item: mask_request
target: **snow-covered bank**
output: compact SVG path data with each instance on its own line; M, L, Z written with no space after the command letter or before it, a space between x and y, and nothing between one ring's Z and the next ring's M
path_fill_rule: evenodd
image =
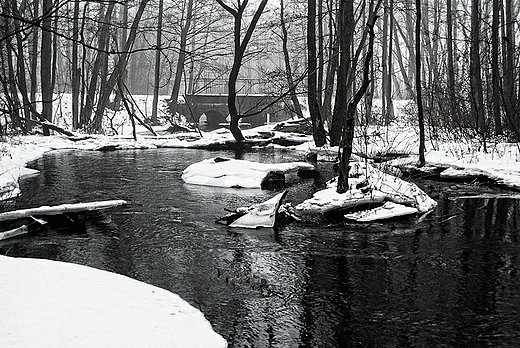
M177 295L162 289L116 274L84 266L48 260L16 258L0 256L0 319L2 326L0 337L0 347L89 347L125 347L182 347L219 348L227 346L226 340L212 330L211 326L200 311L188 304Z

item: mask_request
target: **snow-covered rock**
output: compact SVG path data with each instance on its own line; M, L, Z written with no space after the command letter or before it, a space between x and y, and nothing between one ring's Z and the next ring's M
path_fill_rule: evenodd
M61 347L99 347L124 348L159 347L222 348L227 346L226 340L212 330L210 323L206 320L201 312L173 293L132 279L124 276L84 266L61 262L38 259L15 258L0 256L0 320L2 324L0 339L0 347L30 347L34 348Z
M351 167L349 182L350 188L346 193L336 193L337 177L328 182L326 189L317 192L309 199L296 206L297 210L309 212L326 212L358 206L370 203L380 203L388 201L408 206L414 208L419 213L424 213L430 211L437 205L436 201L432 199L416 185L405 181L399 178L385 173L364 162L354 162Z
M260 188L264 179L271 172L284 174L301 170L314 170L314 166L308 163L304 162L270 163L262 163L224 158L217 157L201 161L188 166L182 173L182 179L187 183L200 185L224 187Z

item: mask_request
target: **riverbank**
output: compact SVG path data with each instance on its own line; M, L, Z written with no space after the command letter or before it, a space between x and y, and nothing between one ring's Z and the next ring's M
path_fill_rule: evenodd
M414 128L394 125L387 127L378 127L358 128L353 152L378 162L384 161L383 167L387 169L398 168L405 172L421 172L428 175L434 173L444 179L451 179L470 182L478 178L483 178L513 190L520 190L520 147L518 143L496 142L488 142L486 152L477 140L454 141L428 141L426 155L427 165L418 169L418 155L417 150L418 136ZM146 129L139 127L137 141L127 134L117 136L83 135L79 134L74 137L55 135L47 137L39 136L17 136L0 143L0 199L4 200L19 193L18 182L22 176L37 174L34 170L26 168L27 163L40 157L46 152L58 150L103 151L130 150L164 148L232 149L238 147L230 132L224 128L209 132L197 132L168 134L165 126L156 128L157 133L162 134L156 137L148 135ZM239 146L248 149L264 147L278 148L301 153L303 158L313 153L318 161L334 161L337 154L337 148L326 146L319 148L315 147L311 136L298 133L276 131L274 124L243 131L248 143Z
M178 347L223 348L228 345L223 338L212 330L211 326L202 313L171 292L120 275L75 264L40 259L14 258L0 255L0 298L0 319L2 323L2 335L0 335L0 347L113 347Z

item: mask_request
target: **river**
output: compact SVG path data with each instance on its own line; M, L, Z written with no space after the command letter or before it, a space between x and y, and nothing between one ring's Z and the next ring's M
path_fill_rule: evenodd
M0 242L0 253L11 256L38 257L77 263L115 272L170 290L201 310L217 332L227 339L231 347L520 347L520 240L520 214L518 199L462 198L458 196L498 190L460 184L439 184L423 180L419 182L439 203L435 211L419 222L417 218L373 224L349 224L317 216L277 229L242 230L218 225L214 220L226 213L224 209L260 202L274 195L273 191L205 187L185 184L179 176L187 165L213 156L227 156L266 162L302 160L293 153L276 150L239 153L195 150L161 149L155 150L106 152L54 151L29 165L43 173L21 181L22 194L15 202L17 208L112 199L126 199L129 205L102 212L83 214L74 222L63 222L39 234L23 236ZM310 179L291 178L287 200L297 203L306 198L332 172L329 164L319 166L325 177Z

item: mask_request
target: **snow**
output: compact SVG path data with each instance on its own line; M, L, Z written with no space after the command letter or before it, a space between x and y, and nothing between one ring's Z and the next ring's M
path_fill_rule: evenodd
M337 177L328 182L326 189L316 192L313 197L297 205L295 209L306 212L328 212L340 209L345 209L371 203L381 203L387 201L405 205L415 209L415 213L425 213L435 208L437 203L432 199L414 183L407 182L397 177L385 173L364 162L353 162L351 166L349 181L350 188L344 193L336 193Z
M346 219L355 221L360 222L372 222L372 221L388 219L398 217L415 214L419 211L415 208L392 202L388 201L381 206L376 208L371 209L348 214L344 215Z
M41 207L25 209L0 213L0 221L7 221L29 216L34 215L55 215L83 211L100 210L127 204L127 202L123 200L109 200L105 201L101 201L84 203L68 204L64 204L52 206L41 206Z
M239 218L229 225L229 227L254 228L264 227L269 228L274 227L276 219L276 215L280 206L280 201L287 195L287 190L277 195L262 203L254 205L247 214Z
M2 326L0 337L0 347L74 347L78 348L85 347L185 347L218 348L227 346L226 340L212 330L210 323L206 320L201 312L171 292L116 274L84 266L61 262L38 259L15 258L0 256L0 315Z
M224 158L218 158L205 159L200 162L192 164L185 169L182 174L182 179L187 183L201 185L223 187L250 188L261 188L262 182L269 172L287 173L296 171L300 169L309 170L314 170L314 166L308 163L304 162L268 163L262 163Z

